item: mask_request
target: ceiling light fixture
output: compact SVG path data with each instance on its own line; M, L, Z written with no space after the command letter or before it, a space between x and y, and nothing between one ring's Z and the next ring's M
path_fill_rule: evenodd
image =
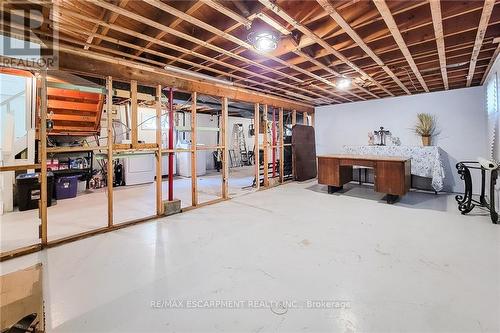
M258 51L263 52L269 52L274 50L278 47L279 37L278 33L271 31L251 31L248 36L248 40Z
M216 83L227 85L234 85L234 83L233 82L222 79L221 79L204 74L169 65L165 65L164 68L167 71L194 77L203 80L210 81Z
M349 88L351 84L351 79L347 78L342 78L337 83L337 87L340 89L344 89L342 90Z

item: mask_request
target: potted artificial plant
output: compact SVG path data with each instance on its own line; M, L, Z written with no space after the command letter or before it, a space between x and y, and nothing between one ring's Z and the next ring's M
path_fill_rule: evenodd
M429 146L431 143L431 137L435 134L436 128L436 117L428 113L417 113L417 122L414 128L414 131L416 134L421 136L423 146Z

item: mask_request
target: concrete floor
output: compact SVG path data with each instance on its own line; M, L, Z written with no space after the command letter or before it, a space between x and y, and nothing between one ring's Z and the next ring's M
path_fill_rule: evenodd
M72 199L58 200L56 204L48 208L48 241L107 226L107 192L104 188L85 192ZM117 224L154 215L156 214L156 188L154 183L141 185L118 187L114 188L114 223ZM38 228L40 222L37 209L22 212L16 211L0 216L0 253L39 243ZM229 186L229 193L232 197L248 193L253 191L252 184L254 177L254 166L230 169ZM208 171L206 175L198 177L198 195L199 203L207 202L221 197L221 174L213 170ZM176 177L174 181L174 197L181 200L182 208L191 206L191 178ZM163 180L163 199L168 200L167 188L168 182Z
M289 332L293 331L310 332L500 332L500 226L492 224L485 214L459 215L452 195L411 192L398 203L389 206L369 187L346 186L345 193L328 195L325 187L312 182L288 184L173 216L90 238L1 263L2 274L39 262L43 262L46 323L49 332L125 332L134 331L163 332ZM267 307L264 302L255 302L247 309L221 309L165 308L168 300L288 301L288 307L276 306ZM316 303L320 308L310 309L301 308L308 300L335 301L339 303Z

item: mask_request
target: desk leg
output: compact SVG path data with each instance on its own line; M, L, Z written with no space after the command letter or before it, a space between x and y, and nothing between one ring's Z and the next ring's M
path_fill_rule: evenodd
M343 186L338 187L336 186L330 186L329 184L328 189L328 193L331 194L343 189Z
M397 195L387 194L386 198L386 202L389 204L394 204L399 198L399 196Z

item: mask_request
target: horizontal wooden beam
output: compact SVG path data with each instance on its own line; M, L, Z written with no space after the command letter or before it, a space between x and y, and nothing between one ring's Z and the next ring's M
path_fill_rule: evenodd
M122 80L128 82L133 79L138 81L143 85L148 85L155 86L159 84L166 87L171 87L188 92L197 92L213 96L226 97L230 99L254 103L267 104L288 109L295 109L302 112L313 112L313 106L305 103L294 102L286 99L263 94L237 87L214 84L188 78L176 77L156 67L141 64L130 61L119 59L89 51L82 53L80 49L63 46L60 51L60 68L71 72L103 77L107 75L111 76L116 80Z

